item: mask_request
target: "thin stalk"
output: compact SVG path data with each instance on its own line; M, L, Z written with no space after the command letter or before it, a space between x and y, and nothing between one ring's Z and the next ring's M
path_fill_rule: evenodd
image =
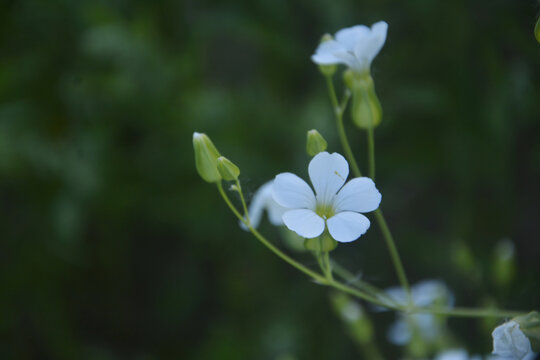
M372 126L370 126L367 130L368 153L369 159L368 163L369 165L369 173L368 171L369 177L373 180L375 180L375 155L374 134L374 130Z
M219 191L222 197L226 203L233 213L237 216L239 220L243 222L257 239L280 258L299 270L304 273L316 280L324 284L326 281L325 277L309 269L303 265L291 258L280 250L271 243L255 229L251 225L238 211L235 207L231 202L229 198L223 189L221 182L218 182L217 185Z
M405 290L409 298L409 302L412 301L410 288L409 283L396 246L391 233L380 208L375 211L375 216L379 225L381 231L385 240L397 275L402 286Z
M350 95L345 97L341 105L339 104L331 76L326 76L326 80L329 93L337 123L338 133L346 157L349 161L353 172L356 177L361 177L361 172L356 161L353 153L350 147L346 134L343 123L343 115L348 99Z
M452 308L439 308L435 307L429 308L430 307L424 308L419 307L417 308L413 308L410 312L419 313L428 313L438 315L446 315L456 317L485 317L506 318L510 318L524 314L524 312L510 310L488 309L466 308L462 307Z

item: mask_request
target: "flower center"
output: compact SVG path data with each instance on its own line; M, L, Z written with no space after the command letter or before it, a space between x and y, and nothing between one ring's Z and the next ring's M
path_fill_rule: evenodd
M324 219L328 219L335 215L335 211L332 205L331 204L317 203L315 211L317 215L318 215Z

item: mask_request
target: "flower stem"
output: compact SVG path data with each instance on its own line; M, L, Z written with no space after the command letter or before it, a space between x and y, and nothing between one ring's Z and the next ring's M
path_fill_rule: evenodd
M374 181L375 179L375 156L374 135L374 130L372 126L370 126L367 130L368 153L369 159L369 171L368 173L370 178Z
M491 317L500 318L505 317L510 318L524 314L524 312L509 310L488 309L466 308L462 307L454 308L425 308L417 307L410 312L417 313L428 313L438 315L446 315L456 317Z
M280 258L299 270L304 273L316 280L322 283L326 282L324 277L317 273L309 269L303 265L291 258L280 250L271 243L255 229L252 227L250 222L240 214L236 208L232 203L227 195L223 189L221 182L217 182L217 186L220 193L222 197L228 206L231 210L238 218L238 219L244 223L256 238ZM245 202L243 196L241 196L241 201L245 207Z
M354 174L357 178L361 176L361 172L356 161L353 153L350 147L346 134L343 123L343 114L345 110L350 93L346 93L344 100L341 105L339 104L331 76L325 76L329 93L337 123L338 132L346 158L348 159Z
M246 212L246 217L242 216L230 200L223 188L221 182L217 182L216 184L220 194L230 209L239 220L246 225L252 234L264 245L280 258L302 272L309 276L320 284L335 288L358 298L383 307L392 310L408 313L430 313L450 316L469 317L512 317L523 314L523 312L491 309L458 308L422 307L416 307L411 303L407 306L403 306L394 302L379 299L377 294L370 294L335 280L331 274L330 259L327 251L321 259L321 268L327 268L329 272L324 274L320 274L304 266L284 253L270 242L251 225ZM247 207L243 195L239 197L245 210ZM369 284L374 290L376 288Z
M404 288L409 298L409 302L412 301L410 288L407 277L394 241L392 235L380 208L374 213L386 243L398 277L402 287Z

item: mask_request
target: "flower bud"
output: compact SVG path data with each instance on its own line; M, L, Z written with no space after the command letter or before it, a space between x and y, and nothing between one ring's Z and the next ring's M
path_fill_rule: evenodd
M358 74L352 72L344 75L345 82L352 92L352 108L351 112L354 123L361 129L367 129L376 127L381 122L382 114L382 109L374 88L374 84L373 80L369 74Z
M333 76L337 69L337 65L333 64L331 65L319 65L319 71L325 76ZM321 44L325 42L327 42L333 40L333 37L329 34L328 33L323 35L320 42Z
M238 167L236 165L226 158L222 156L220 156L217 160L217 168L219 173L224 180L229 181L237 180L239 175L240 175L240 171Z
M347 295L343 293L333 293L331 297L332 304L335 311L342 320L347 326L352 336L357 343L362 344L367 344L373 341L373 326L370 320L366 315L363 309L359 303L355 301Z
M501 286L509 285L515 276L516 269L514 243L509 239L501 239L496 245L492 265L492 275L496 283Z
M220 155L218 151L208 136L203 133L194 132L193 137L193 144L195 156L196 169L200 176L206 181L210 183L217 182L222 180L217 168L217 159Z
M306 150L309 156L314 156L321 152L325 151L327 148L327 142L317 130L313 129L307 132L307 141Z

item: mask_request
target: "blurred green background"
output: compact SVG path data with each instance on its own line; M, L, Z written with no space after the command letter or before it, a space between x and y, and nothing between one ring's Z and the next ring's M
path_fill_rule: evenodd
M193 131L208 133L221 152L240 166L248 196L279 172L290 171L305 176L309 159L305 152L305 131L315 127L329 140L329 151L341 151L324 82L310 58L322 34L349 26L385 20L389 23L387 43L371 67L385 115L376 133L378 187L384 196L382 204L412 283L426 278L445 279L460 305L477 306L492 302L502 307L527 310L538 309L540 294L540 46L532 36L539 4L530 0L432 1L269 0L257 1L125 1L5 1L0 7L0 359L344 359L357 357L357 350L331 308L327 289L316 285L270 253L239 226L212 186L202 181L195 172L191 139ZM376 225L358 241L337 248L332 257L380 288L398 284L390 260ZM491 351L491 329L474 320L452 319L449 326L456 331L456 343L481 354ZM495 276L493 257L496 242L509 237L515 244L515 274L506 280ZM386 342L385 333L393 314L372 314L379 346L388 358L396 358L400 350ZM365 170L365 134L349 125L349 136ZM261 228L282 247L277 231L266 223ZM317 265L307 254L293 254L309 266Z

